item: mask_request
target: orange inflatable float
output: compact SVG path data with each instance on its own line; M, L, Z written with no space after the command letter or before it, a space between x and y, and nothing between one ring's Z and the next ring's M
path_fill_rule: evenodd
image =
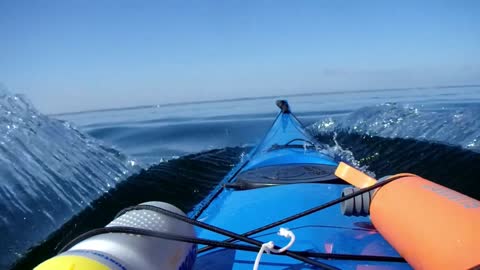
M418 269L480 269L480 202L467 196L412 174L401 174L390 177L398 178L376 190L370 203L370 217L374 226L382 235L413 268ZM341 162L335 174L356 187L362 188L375 184L374 179Z

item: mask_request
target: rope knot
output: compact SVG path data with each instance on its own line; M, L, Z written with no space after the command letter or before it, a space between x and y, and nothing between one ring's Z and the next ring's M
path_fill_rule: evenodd
M276 253L281 253L289 249L293 244L295 240L295 236L292 231L289 230L284 228L280 228L279 232L277 234L286 238L290 238L290 242L285 246L283 248L279 249L278 250L274 248L275 246L273 241L270 241L266 243L263 243L257 255L253 269L254 270L258 270L258 265L259 267L260 260L264 252L270 254L271 252Z
M262 244L261 250L262 249L264 250L261 252L267 252L265 253L269 254L273 251L275 250L274 247L275 246L273 241L269 241L269 242Z

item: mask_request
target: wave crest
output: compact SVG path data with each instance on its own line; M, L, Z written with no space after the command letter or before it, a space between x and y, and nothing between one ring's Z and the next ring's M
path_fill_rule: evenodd
M1 257L0 268L4 269L33 245L44 239L61 225L119 182L138 169L134 162L116 150L104 146L94 139L80 132L68 122L53 119L37 111L25 97L2 91L0 95L0 195L1 199L0 204L0 233L8 251Z
M457 145L476 152L480 152L480 120L477 115L480 115L480 106L477 104L469 104L457 105L453 107L444 107L434 110L423 107L419 108L411 105L403 105L395 103L387 103L379 105L361 108L346 115L334 117L327 117L317 122L310 127L314 134L320 135L337 131L389 138L408 138L442 143L452 145Z

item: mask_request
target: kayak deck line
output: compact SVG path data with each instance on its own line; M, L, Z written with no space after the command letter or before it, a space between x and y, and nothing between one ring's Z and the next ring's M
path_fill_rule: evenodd
M375 184L362 189L356 191L350 194L343 197L340 197L334 200L330 201L326 203L312 208L288 217L250 231L241 235L247 237L267 230L284 224L314 213L335 205L365 193L369 192L400 178L393 177L384 181L378 182ZM198 250L199 254L207 251L212 249L214 247L205 247ZM234 238L229 238L223 242L232 242L238 240Z
M58 253L64 252L77 244L77 243L96 235L110 233L126 233L179 241L193 243L203 244L208 245L213 248L218 247L237 249L249 251L258 251L259 242L253 239L248 238L247 236L264 231L270 228L283 224L287 222L324 209L344 201L371 190L387 184L392 181L396 180L396 178L392 178L385 181L376 183L376 184L358 191L357 192L315 208L306 211L269 225L263 227L251 232L240 235L234 233L197 220L192 219L160 207L149 205L139 205L126 208L119 212L116 216L117 218L130 211L137 210L147 210L160 213L187 223L224 235L232 237L232 240L240 240L248 243L257 245L257 248L249 248L253 246L244 246L230 243L234 241L227 240L222 242L214 241L206 239L187 237L170 233L163 233L153 232L149 230L126 227L109 227L93 230L79 236L63 247ZM303 251L281 251L276 254L283 253L284 255L293 254L297 258L301 258L302 256L328 259L351 260L372 260L392 262L404 262L403 258L383 256L356 255L352 254L319 253ZM319 265L325 269L337 269L326 266ZM208 250L198 250L198 254ZM313 265L319 266L317 263Z

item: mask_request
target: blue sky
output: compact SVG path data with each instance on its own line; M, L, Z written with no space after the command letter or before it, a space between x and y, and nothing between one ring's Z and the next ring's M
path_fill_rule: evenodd
M175 102L303 92L459 84L480 84L480 1L228 1L142 1L104 0L100 1L0 0L0 80L12 93L25 93L41 111L48 113Z

